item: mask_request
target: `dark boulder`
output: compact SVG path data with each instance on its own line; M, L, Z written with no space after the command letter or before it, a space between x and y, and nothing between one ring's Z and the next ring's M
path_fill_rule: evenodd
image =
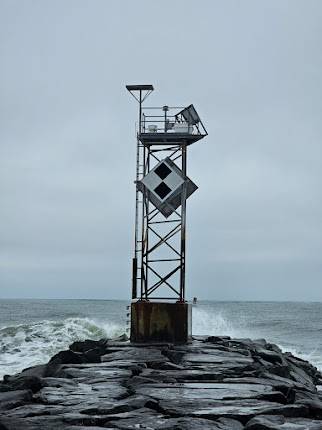
M55 363L56 364L80 364L88 362L84 355L84 354L74 352L70 350L66 350L58 353L52 357L48 363L49 364Z
M222 344L231 339L229 336L209 336L203 341L206 343Z
M98 341L92 340L87 340L83 341L76 341L69 346L69 348L71 351L80 353L84 353L90 350L97 349L103 352L100 354L102 355L105 353L106 349L106 342L102 340Z
M83 364L88 362L85 356L81 353L77 353L70 350L66 350L60 352L52 357L48 363L45 372L44 377L55 377L59 375L63 376L65 375L60 373L60 369L62 364Z
M24 369L21 373L21 375L26 376L35 376L41 378L44 376L46 370L46 366L45 364L43 365L38 365L34 366Z
M285 360L283 360L283 358L281 354L274 351L271 351L267 349L262 348L258 348L253 351L253 357L257 357L258 356L265 360L267 362L274 364L285 364Z
M286 418L280 415L267 415L265 416L261 415L251 419L245 426L245 430L303 430L322 430L322 422L320 421L303 418Z
M32 394L31 390L18 390L16 391L1 392L0 395L0 411L4 411L10 409L15 408L22 405L27 402L30 402L32 399Z
M4 381L0 386L0 392L20 390L30 390L34 393L38 392L43 386L43 384L40 377L34 376L26 376L22 373L15 376L5 376Z
M87 361L89 363L100 363L101 361L101 356L105 354L106 353L106 349L104 348L99 347L88 350L84 353L84 357Z

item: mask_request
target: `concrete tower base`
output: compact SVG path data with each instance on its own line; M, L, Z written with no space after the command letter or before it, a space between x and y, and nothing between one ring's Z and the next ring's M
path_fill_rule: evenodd
M185 343L191 340L191 326L192 312L191 305L186 303L175 303L157 302L139 301L131 304L131 341L137 343L158 342L181 343Z

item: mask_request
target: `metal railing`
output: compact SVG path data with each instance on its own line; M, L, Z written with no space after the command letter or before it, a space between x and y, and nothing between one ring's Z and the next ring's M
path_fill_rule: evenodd
M175 133L199 135L206 136L207 132L198 116L198 121L191 122L187 121L184 115L185 110L189 108L164 106L162 107L145 107L142 109L141 126L140 133Z

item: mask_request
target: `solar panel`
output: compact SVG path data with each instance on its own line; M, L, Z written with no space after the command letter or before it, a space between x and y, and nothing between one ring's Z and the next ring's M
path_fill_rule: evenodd
M149 91L153 91L153 89L154 89L152 85L126 85L127 90L131 92L131 91L144 90Z
M193 105L192 104L180 112L179 113L178 115L182 115L188 124L193 125L195 125L199 123L200 122L200 118Z

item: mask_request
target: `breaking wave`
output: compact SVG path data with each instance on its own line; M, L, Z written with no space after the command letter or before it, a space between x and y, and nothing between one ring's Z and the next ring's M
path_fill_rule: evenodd
M14 374L28 367L45 363L58 352L67 348L73 342L77 340L109 338L123 334L125 330L125 324L119 324L113 321L103 320L96 320L89 318L74 317L57 320L45 320L37 322L9 326L0 328L0 379L6 374ZM193 308L192 329L193 335L216 335L220 336L227 335L233 338L255 338L264 337L269 341L279 344L283 351L290 351L295 355L310 361L322 371L322 347L319 343L314 350L304 347L299 340L297 342L277 335L280 331L272 325L270 320L265 324L270 327L269 332L263 332L264 327L259 324L256 328L247 318L243 319L240 316L232 321L224 311L207 309L197 306Z
M0 379L6 374L14 374L27 367L45 363L56 353L67 348L73 341L89 339L97 340L103 338L116 336L125 332L124 328L120 325L110 322L100 322L87 318L67 318L67 319L55 321L46 320L38 322L13 326L4 327L0 329Z
M240 329L236 329L232 323L228 318L226 318L222 312L211 312L201 309L197 307L193 307L192 329L193 335L210 335L238 337L242 337L244 333Z
M277 325L280 326L280 322L273 323L269 321L264 322L255 326L250 326L249 321L241 319L238 320L238 325L235 321L234 325L223 312L219 311L213 312L193 306L192 331L194 335L204 335L225 336L229 336L233 338L248 338L253 339L264 338L268 341L277 344L284 352L288 351L294 355L310 362L322 372L322 346L318 343L314 349L306 350L299 344L297 345L291 342L287 342L281 339L271 338L265 334L261 333L261 325L272 328Z

